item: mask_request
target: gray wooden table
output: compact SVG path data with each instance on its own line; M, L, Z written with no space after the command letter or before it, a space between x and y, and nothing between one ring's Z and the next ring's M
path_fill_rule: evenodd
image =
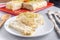
M50 33L47 35L42 37L32 38L24 38L15 36L8 33L4 28L3 26L0 30L0 40L60 40L57 35L55 31L54 30ZM60 11L60 8L58 8L54 6L51 7L46 9L42 11L39 11L39 13L43 13L43 14L47 13L48 10ZM0 11L1 14L0 15L6 14L5 13Z

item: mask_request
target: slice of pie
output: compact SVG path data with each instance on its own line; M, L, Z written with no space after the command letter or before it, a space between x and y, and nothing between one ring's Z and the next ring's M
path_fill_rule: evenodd
M22 13L16 17L16 20L10 23L9 26L10 27L16 30L20 33L24 35L32 35L37 29L38 28L42 25L44 24L44 19L42 15L37 13L29 12L25 12L23 13Z
M31 1L27 2L24 2L23 4L23 8L30 10L35 10L39 8L41 8L47 6L47 1Z
M21 8L22 6L22 2L18 1L11 1L6 3L6 8L14 11L15 10L17 10Z

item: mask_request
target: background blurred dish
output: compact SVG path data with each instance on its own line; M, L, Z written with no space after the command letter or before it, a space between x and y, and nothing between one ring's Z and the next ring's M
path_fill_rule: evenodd
M23 12L28 12L26 11L33 12L38 12L50 7L54 5L54 4L49 2L49 4L48 2L46 7L39 8L35 10L31 11L26 9L21 9L14 11L10 10L5 7L5 5L1 4L0 5L4 7L0 7L0 11L6 12L13 15L17 15Z
M22 35L16 31L8 27L9 23L15 19L16 17L16 16L11 18L7 20L4 26L4 27L6 30L7 31L11 34L22 37L36 37L45 35L49 33L53 30L54 26L52 22L45 16L43 14L44 18L44 21L45 19L44 25L43 25L37 29L37 31L31 36L26 36Z

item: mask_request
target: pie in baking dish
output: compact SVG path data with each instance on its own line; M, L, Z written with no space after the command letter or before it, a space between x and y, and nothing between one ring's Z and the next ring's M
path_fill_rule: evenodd
M35 0L37 1L32 0L28 1L30 0L26 1L27 0L23 1L25 0L20 1L22 0L14 0L16 1L13 0L6 3L6 8L14 11L15 10L17 10L23 8L30 10L35 10L39 8L41 8L47 6L47 1L43 0Z

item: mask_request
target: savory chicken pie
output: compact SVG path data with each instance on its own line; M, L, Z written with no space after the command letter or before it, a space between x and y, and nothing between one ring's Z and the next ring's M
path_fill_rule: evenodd
M14 11L15 10L17 10L21 8L22 6L22 2L18 1L11 1L6 3L6 8Z
M24 2L23 4L23 8L30 10L35 10L39 8L41 8L47 6L47 2L45 1L31 1L29 2Z
M16 16L16 17L15 21L14 21L9 24L9 28L10 27L16 30L22 34L25 35L32 35L34 31L35 32L37 29L37 28L44 24L44 19L42 15L37 13L29 12L25 12L23 13L19 14L21 15Z
M32 0L28 1L30 0L25 0L26 1L28 2L24 2L24 0L21 0L23 1L19 0L14 0L16 1L13 0L11 1L6 3L6 8L9 9L14 10L12 11L17 10L23 8L30 10L35 10L39 8L41 8L47 6L47 1L43 0L45 1L41 0L34 0L36 1Z

